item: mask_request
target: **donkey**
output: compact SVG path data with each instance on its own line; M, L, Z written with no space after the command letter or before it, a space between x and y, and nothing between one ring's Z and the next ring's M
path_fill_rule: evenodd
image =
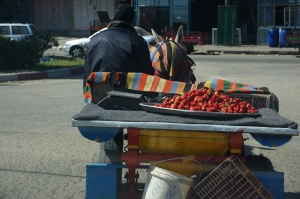
M195 83L196 79L193 73L192 68L195 64L191 58L187 54L185 50L181 45L181 42L183 38L183 26L179 26L176 37L174 42L168 38L164 40L151 28L152 34L156 42L156 45L150 48L150 57L152 65L155 70L155 75L165 79L168 79L173 81L177 81L189 83Z

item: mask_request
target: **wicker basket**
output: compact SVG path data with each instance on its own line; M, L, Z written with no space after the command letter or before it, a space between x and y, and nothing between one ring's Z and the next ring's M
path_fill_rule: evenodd
M239 98L241 98L242 101L246 101L248 102L257 109L262 108L270 108L270 101L271 95L267 94L245 94L236 93L228 95L234 98L234 99Z
M242 161L235 157L230 157L225 160L192 189L190 191L188 198L191 199L229 199L255 199L271 199L273 198L267 190L257 179L248 168L244 165Z

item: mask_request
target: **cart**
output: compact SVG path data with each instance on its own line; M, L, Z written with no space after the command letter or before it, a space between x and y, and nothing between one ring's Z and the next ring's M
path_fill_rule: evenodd
M145 82L143 88L141 81L147 82L141 77L146 74L116 73L93 73L88 80L85 92L85 99L88 104L77 114L72 117L72 126L77 127L82 136L90 140L100 142L100 150L96 154L94 163L87 164L86 198L141 198L144 190L138 186L139 169L144 169L152 165L186 176L201 176L210 172L228 158L234 156L246 164L247 158L244 153L244 142L243 133L249 133L257 141L265 146L278 147L290 141L291 137L299 135L298 124L285 118L272 109L268 108L260 108L260 117L247 117L229 118L221 116L196 116L176 115L153 112L144 108L141 104L145 98L144 93L150 94L165 91L166 87L160 88L160 84L173 88L173 92L179 93L187 89L195 89L202 84L193 85L165 80L159 83L155 77L146 76L148 81L152 83L152 89L144 90L149 87ZM248 169L257 168L261 171L273 172L272 163L266 158L258 157L260 162L255 164L249 162ZM126 169L127 186L122 187L120 176L123 169ZM252 90L246 85L250 93ZM157 85L155 90L153 84ZM143 90L144 92L133 92ZM172 89L168 89L170 94ZM158 99L154 97L149 99Z

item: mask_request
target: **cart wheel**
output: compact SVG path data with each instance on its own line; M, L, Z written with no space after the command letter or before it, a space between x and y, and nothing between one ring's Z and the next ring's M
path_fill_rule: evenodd
M92 162L92 163L97 164L97 163L102 164L120 164L122 163L121 159L121 155L123 150L122 148L123 142L124 141L119 139L123 136L123 134L119 132L114 139L108 141L103 143L100 143L100 149L96 151L96 152L93 157Z
M122 163L121 159L121 155L123 151L123 129L120 129L120 130L115 137L115 138L110 140L106 142L100 143L100 150L105 152L109 159L111 164L120 164Z
M121 157L123 150L123 130L121 129L114 138L105 142L100 143L100 150L98 150L95 154L93 158L94 163L113 164L121 164L122 162Z
M274 171L274 170L273 166L271 162L268 158L261 155L249 155L245 157L246 159L246 166L252 171Z

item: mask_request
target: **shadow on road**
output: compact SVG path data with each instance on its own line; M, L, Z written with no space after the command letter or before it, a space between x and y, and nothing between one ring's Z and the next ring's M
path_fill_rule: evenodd
M79 74L81 75L75 75L63 77L51 78L52 79L78 79L83 81L83 74Z
M67 177L82 178L87 178L84 176L75 175L63 174L54 173L46 172L30 171L22 170L6 169L0 169L0 171L4 171L17 172L23 173L38 174L44 175L59 176Z
M245 155L251 155L252 154L252 150L255 148L258 149L262 149L267 151L268 150L277 150L275 149L264 147L256 147L245 145Z

